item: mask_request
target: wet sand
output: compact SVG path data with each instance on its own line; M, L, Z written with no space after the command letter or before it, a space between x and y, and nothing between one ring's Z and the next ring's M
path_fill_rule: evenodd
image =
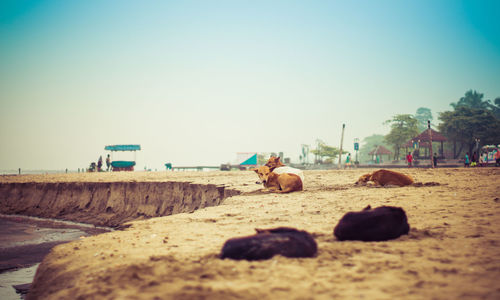
M96 228L79 226L76 224L71 225L53 221L19 216L14 216L0 215L0 272L12 269L28 267L36 263L41 262L44 256L55 246L62 243L78 239L85 236L107 232L108 230Z
M82 237L109 231L103 229L88 227L83 227L76 224L70 224L21 216L14 216L0 215L0 299L19 299L20 295L16 295L13 285L20 285L29 283L33 280L37 266L54 246L77 239Z
M419 182L435 184L420 186L381 188L367 186L359 187L352 184L360 175L372 170L360 169L336 171L305 171L305 191L288 194L266 194L258 191L255 172L221 172L172 174L179 181L184 175L187 181L226 183L241 188L244 194L225 199L222 205L200 209L194 212L131 222L130 228L85 238L55 247L39 267L29 299L97 298L102 299L282 299L398 299L500 299L500 213L500 168L453 169L399 169ZM220 260L217 256L224 242L229 238L253 234L255 228L270 228L279 226L294 227L312 233L318 244L318 257L293 259L278 256L266 261L246 261ZM406 211L411 229L409 234L392 241L379 242L337 241L333 235L333 229L345 212L362 210L367 205L374 207L385 205L400 206ZM135 174L124 174L123 180L156 180L164 180L165 173ZM118 180L119 174L110 179L98 173L99 180Z

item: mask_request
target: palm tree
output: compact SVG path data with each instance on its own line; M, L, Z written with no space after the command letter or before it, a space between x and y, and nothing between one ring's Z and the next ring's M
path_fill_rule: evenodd
M451 103L450 105L455 109L460 106L465 106L470 108L479 109L487 109L491 106L490 100L483 100L484 94L476 92L477 91L470 90L465 93L465 96L460 98L460 100L456 103Z

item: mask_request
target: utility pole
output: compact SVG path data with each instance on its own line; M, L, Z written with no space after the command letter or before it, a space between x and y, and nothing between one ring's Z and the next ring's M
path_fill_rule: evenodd
M428 120L428 131L429 139L430 159L431 168L434 168L433 157L432 139L432 133L430 125L430 120Z
M342 154L343 142L344 136L345 124L343 124L342 129L341 141L340 146L339 160L338 164L338 168L341 169Z

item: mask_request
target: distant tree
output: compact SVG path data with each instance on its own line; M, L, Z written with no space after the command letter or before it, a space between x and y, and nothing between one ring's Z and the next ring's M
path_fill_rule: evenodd
M500 119L500 97L498 97L494 100L494 104L491 104L490 107L493 112L493 113L497 119Z
M266 164L270 156L270 154L268 153L258 153L257 156L257 163L258 165L262 165Z
M421 107L417 109L415 116L418 122L418 129L420 133L426 129L427 129L428 121L432 122L433 118L431 110L429 108Z
M330 163L334 161L336 157L338 157L340 153L340 149L339 149L335 147L326 145L323 141L319 140L318 139L317 148L309 151L318 157L317 162L318 163ZM346 151L342 151L343 154L348 152Z
M490 108L491 105L490 100L483 100L484 94L476 92L477 91L470 90L465 93L464 97L461 97L459 101L455 103L451 103L450 105L455 109L458 107L463 106L475 109L486 109Z
M447 137L453 144L454 159L459 157L464 149L470 153L475 150L476 143L476 139L479 139L479 145L496 144L500 141L500 119L496 118L492 110L484 109L477 109L466 106L457 106L454 111L448 111L442 112L439 116L440 123L438 127L441 133Z
M363 138L363 143L360 147L359 152L359 158L360 162L364 162L364 163L368 162L372 160L372 158L368 153L374 149L378 146L383 146L390 149L390 145L386 143L384 135L376 134Z
M306 144L302 144L301 147L301 152L300 159L303 164L309 163L309 158L310 146Z
M394 159L398 159L400 156L400 150L405 143L413 137L419 134L418 125L418 120L413 116L409 114L401 114L394 116L392 120L388 120L383 124L390 124L392 130L385 137L385 141L393 147L395 155L394 154Z

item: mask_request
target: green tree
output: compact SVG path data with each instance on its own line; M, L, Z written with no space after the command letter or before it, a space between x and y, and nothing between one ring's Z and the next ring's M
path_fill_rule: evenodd
M383 146L390 149L390 145L386 143L384 135L376 134L363 138L363 143L360 147L359 154L359 158L360 162L365 163L366 163L372 160L372 158L368 153L374 149L378 146Z
M419 134L418 127L418 120L413 116L409 114L400 114L395 116L391 120L387 120L384 124L390 124L392 130L385 137L385 141L393 147L395 155L393 159L399 159L400 155L400 150L405 143L413 137Z
M429 108L421 107L417 109L415 116L418 122L418 129L420 133L426 129L427 129L428 121L432 122L433 118L431 110Z
M341 150L335 147L326 145L323 141L319 140L318 139L317 148L309 151L318 157L316 164L317 163L332 163L335 159L335 158L339 156ZM347 151L342 151L343 154L347 153Z
M464 97L461 97L459 101L455 103L451 103L450 105L456 110L458 107L463 106L475 109L486 109L490 108L491 104L491 100L483 100L484 94L476 92L477 91L470 90L465 93Z
M498 97L494 100L494 104L491 104L490 107L494 114L497 119L500 119L500 97Z
M258 165L262 165L266 164L270 156L270 154L268 153L258 153L257 156L257 163Z
M450 111L442 112L439 116L440 123L438 127L442 134L446 136L453 144L454 159L460 157L464 148L469 154L475 150L477 138L479 145L496 144L500 141L500 119L496 118L493 112L488 109L477 109L467 106L456 106L454 111Z

